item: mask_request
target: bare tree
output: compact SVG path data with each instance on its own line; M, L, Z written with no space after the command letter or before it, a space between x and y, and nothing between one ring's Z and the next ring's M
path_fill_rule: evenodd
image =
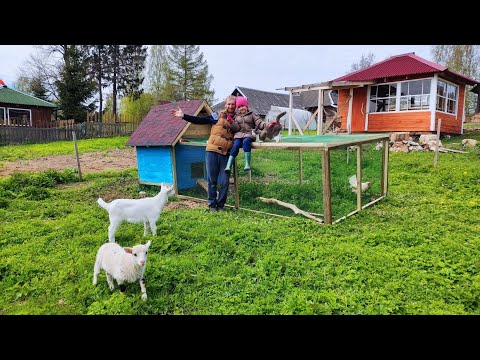
M19 66L17 81L18 84L31 82L35 79L41 83L46 90L46 96L50 99L58 100L58 94L54 82L59 79L59 75L64 65L64 61L65 45L34 45L36 52L27 59L24 64ZM30 87L29 84L27 87L23 87L23 91Z
M358 63L353 63L349 72L352 72L360 70L368 67L372 65L374 61L375 57L375 55L371 52L366 55L362 53L361 58Z
M434 45L431 49L432 56L434 61L447 67L451 70L455 71L474 79L478 79L480 76L480 45ZM469 87L467 86L465 105L467 113L475 112L475 103L478 99L476 95L469 91Z

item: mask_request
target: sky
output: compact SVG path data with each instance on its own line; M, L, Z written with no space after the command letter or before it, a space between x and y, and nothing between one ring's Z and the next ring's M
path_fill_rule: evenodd
M282 93L287 93L278 89L294 86L328 81L348 73L354 63L358 63L363 55L374 54L374 62L379 62L391 56L412 52L419 56L432 61L431 54L432 45L200 45L200 49L209 67L209 73L213 76L212 87L215 91L216 103L224 100L237 86ZM35 53L34 47L29 45L0 45L0 78L10 87L19 75L18 68L31 54Z

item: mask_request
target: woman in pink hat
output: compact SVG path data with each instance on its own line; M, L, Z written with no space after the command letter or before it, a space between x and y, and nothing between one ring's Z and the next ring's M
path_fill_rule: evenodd
M245 164L244 171L250 171L251 151L251 144L255 139L256 137L252 130L262 130L266 127L266 123L262 120L260 116L248 108L248 102L246 98L239 95L236 99L236 110L235 121L232 127L232 131L235 132L233 146L231 150L225 170L225 172L230 173L233 161L238 154L240 148L243 148L245 156Z

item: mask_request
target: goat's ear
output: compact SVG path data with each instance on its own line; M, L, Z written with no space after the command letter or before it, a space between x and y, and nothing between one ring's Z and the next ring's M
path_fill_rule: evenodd
M132 251L132 248L124 247L124 249L126 253L130 253L131 255Z
M151 243L150 239L145 245L147 248L148 249L150 247Z

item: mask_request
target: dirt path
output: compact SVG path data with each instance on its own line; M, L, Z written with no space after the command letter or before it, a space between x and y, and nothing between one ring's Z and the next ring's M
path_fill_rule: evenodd
M137 167L136 153L134 148L126 149L114 149L103 151L80 154L80 163L82 174L102 171L107 170L121 170ZM0 162L0 177L8 176L15 172L40 172L48 169L63 170L67 168L77 168L76 155L57 155L40 158L33 160L23 160L12 162ZM168 202L166 208L172 209L202 207L207 206L203 203L187 200L182 201ZM115 194L105 194L105 198L109 201L119 197ZM69 184L62 187L83 186L86 184Z
M134 148L128 148L126 149L114 149L96 152L80 154L80 166L82 174L107 170L120 170L138 167L137 166L136 153ZM76 156L74 155L59 155L44 157L32 160L21 160L13 162L3 162L0 166L0 177L4 176L8 176L15 172L37 172L52 169L61 171L68 168L77 168L77 163Z

